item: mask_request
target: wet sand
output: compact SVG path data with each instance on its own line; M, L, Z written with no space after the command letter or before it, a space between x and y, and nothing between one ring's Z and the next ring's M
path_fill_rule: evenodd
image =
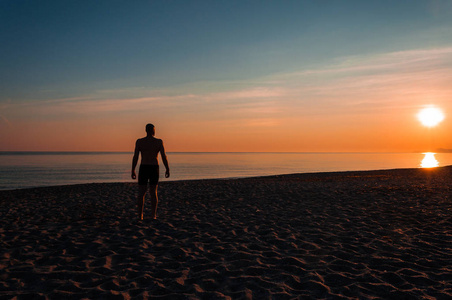
M145 221L137 221L135 202L136 185L131 183L91 184L30 189L0 192L0 298L100 299L145 299L155 297L178 299L263 299L320 298L383 299L452 298L452 166L428 170L424 169L284 175L259 178L162 182L159 188L160 201L157 221L149 220L149 204L145 213Z

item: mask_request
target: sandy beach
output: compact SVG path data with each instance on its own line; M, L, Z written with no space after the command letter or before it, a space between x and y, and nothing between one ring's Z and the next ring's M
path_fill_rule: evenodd
M157 220L149 220L149 206L142 222L137 221L135 202L137 186L131 183L92 184L0 191L0 299L37 299L139 299L156 298L187 299L287 299L295 298L404 299L441 299L452 298L452 166L434 169L418 169L285 175L244 179L162 182L159 187L160 202Z

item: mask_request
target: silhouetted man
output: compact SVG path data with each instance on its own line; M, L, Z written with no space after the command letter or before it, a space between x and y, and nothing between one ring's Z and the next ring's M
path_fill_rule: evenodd
M168 163L162 140L154 137L155 133L155 128L153 124L146 124L146 130L147 136L136 141L136 144L133 158L131 175L132 179L136 179L136 174L135 169L137 165L140 152L141 154L141 161L138 178L139 188L139 193L137 201L138 211L138 218L143 221L143 213L146 191L149 182L149 190L151 198L151 209L152 213L151 215L152 219L156 219L157 206L158 204L157 188L159 180L159 173L158 154L160 153L161 157L166 169L165 177L168 178L170 176L170 172Z

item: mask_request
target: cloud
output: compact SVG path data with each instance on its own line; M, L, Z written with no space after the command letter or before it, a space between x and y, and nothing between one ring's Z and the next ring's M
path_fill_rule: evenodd
M0 120L1 120L0 124L4 125L9 128L12 128L12 125L10 121L4 116L0 114Z
M346 106L362 105L364 102L382 106L395 105L409 105L424 97L435 98L439 101L444 101L445 97L451 97L449 83L452 79L452 47L435 49L403 51L374 55L345 57L330 65L300 72L282 74L272 77L269 81L273 84L277 84L285 88L285 95L293 100L298 97L298 104L314 103L318 107L330 106L331 109ZM291 103L296 104L297 100Z
M385 72L389 70L414 70L424 68L441 67L446 60L450 65L452 56L452 47L446 47L442 48L420 49L392 52L368 55L359 55L336 58L336 61L324 67L298 72L283 74L283 77L319 75L324 75L355 74L361 72L376 72L380 71Z
M284 90L280 88L269 87L265 87L261 86L262 87L255 87L247 89L232 91L220 93L213 93L207 96L213 99L223 100L238 99L260 99L280 97L284 96Z
M338 58L328 64L307 70L282 74L275 74L249 81L192 83L192 85L176 86L165 89L150 89L145 87L110 90L100 90L89 95L81 95L76 97L43 101L34 101L18 104L9 103L7 108L3 107L4 115L15 110L15 114L46 118L71 118L109 116L126 113L132 114L142 114L151 111L156 114L173 117L182 116L217 121L227 119L246 120L256 120L255 124L274 124L278 118L293 117L297 115L320 115L366 113L397 107L416 107L427 100L441 102L449 101L452 94L448 84L452 81L452 47L439 48L411 50L369 55L361 55Z
M233 111L243 114L264 113L272 110L269 106L274 99L282 96L280 89L265 87L251 87L243 89L221 92L176 93L172 90L165 91L161 90L157 92L140 88L136 90L118 90L100 91L93 94L84 96L40 101L32 101L9 105L9 110L15 110L17 114L25 115L29 114L35 117L62 118L113 115L111 114L126 113L137 114L149 111L161 113L169 113L176 115L199 114L205 112L218 112L227 113ZM128 91L137 96L130 98L117 98L117 95L123 95Z

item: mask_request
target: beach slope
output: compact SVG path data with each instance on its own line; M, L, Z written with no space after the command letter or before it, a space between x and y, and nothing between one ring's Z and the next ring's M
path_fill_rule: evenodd
M51 187L8 191L0 191L0 294L1 298L92 298L136 299L152 297L230 299L281 299L297 297L318 298L452 298L452 167L418 169L285 175L244 179L162 182L159 187L160 202L157 221L148 219L137 221L135 199L137 186L131 183L93 184Z

